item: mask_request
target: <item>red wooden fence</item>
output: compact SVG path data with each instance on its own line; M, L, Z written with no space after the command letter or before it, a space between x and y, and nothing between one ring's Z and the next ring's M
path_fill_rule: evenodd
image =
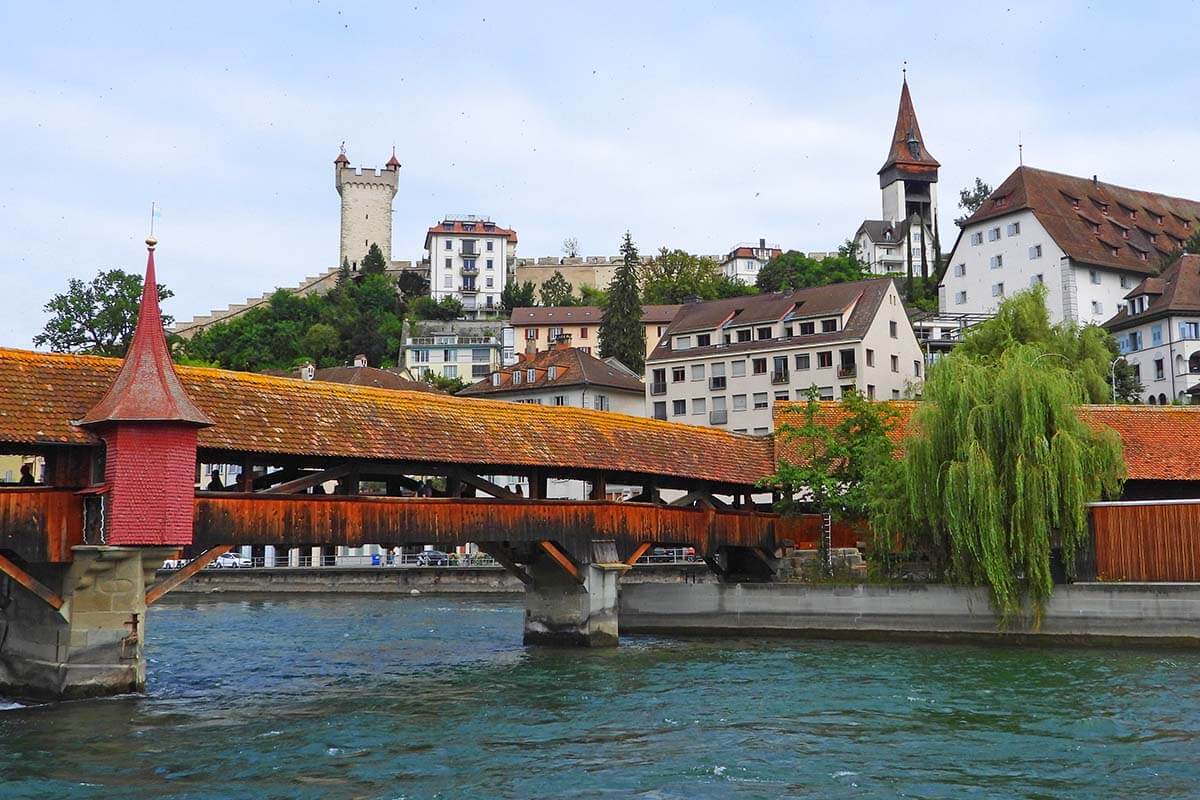
M1090 508L1095 547L1096 576L1101 581L1148 581L1191 582L1200 581L1200 500L1194 501L1162 501L1139 503L1096 504Z

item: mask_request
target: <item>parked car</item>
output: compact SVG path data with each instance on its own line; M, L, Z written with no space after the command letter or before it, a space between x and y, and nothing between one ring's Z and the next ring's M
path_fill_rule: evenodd
M165 570L173 570L180 569L188 563L189 559L166 559L163 563L160 569Z
M418 554L416 562L419 566L449 566L451 562L450 556L444 552L436 550L426 550Z
M253 565L250 559L232 552L227 552L217 557L209 566L211 568L248 568Z

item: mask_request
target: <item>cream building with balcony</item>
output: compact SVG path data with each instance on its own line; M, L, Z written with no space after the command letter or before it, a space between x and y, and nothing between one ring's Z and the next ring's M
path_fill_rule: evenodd
M1123 357L1133 369L1143 386L1141 400L1149 404L1192 403L1200 396L1200 254L1180 256L1159 276L1145 278L1126 295L1118 313L1103 326L1116 337Z
M448 379L458 379L468 384L476 382L502 365L503 341L500 323L486 321L420 322L417 328L405 334L399 355L399 367L416 380L430 374Z
M701 425L726 427L734 432L763 435L772 431L772 404L779 400L806 400L811 387L817 387L821 399L838 399L851 389L876 400L898 399L915 393L924 377L924 358L892 279L875 279L799 290L683 305L647 362L647 414L656 418Z
M490 218L473 215L448 216L428 230L424 243L431 296L436 302L450 296L462 302L465 316L469 318L491 317L500 313L500 298L515 260L517 235L515 231L497 226Z

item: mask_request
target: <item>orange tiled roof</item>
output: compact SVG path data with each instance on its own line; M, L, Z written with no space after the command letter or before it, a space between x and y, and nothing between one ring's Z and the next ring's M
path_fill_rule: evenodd
M378 460L606 470L748 486L773 469L773 449L769 438L740 436L722 431L586 409L546 407L284 378L206 368L178 367L178 375L190 397L216 424L199 432L200 448L270 455L311 455ZM119 359L42 353L0 348L0 442L12 445L63 444L89 445L98 442L89 432L72 424L103 395L121 367Z
M1096 427L1106 426L1116 431L1122 440L1128 478L1132 480L1200 480L1200 450L1195 446L1200 439L1200 406L1087 405L1080 407L1079 414L1084 421ZM910 418L919 405L918 401L899 401L888 403L897 411L898 419L892 437L898 444L906 432ZM776 429L785 422L801 424L803 403L779 401L773 408ZM822 402L818 419L831 426L837 424L845 415L839 402ZM781 458L796 453L786 440L775 437L775 456Z

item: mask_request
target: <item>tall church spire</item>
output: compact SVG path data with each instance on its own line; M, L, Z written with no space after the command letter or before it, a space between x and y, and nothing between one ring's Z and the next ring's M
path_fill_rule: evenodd
M175 372L167 346L160 313L154 261L155 240L152 236L146 240L148 255L145 279L136 328L119 373L106 394L78 423L85 426L125 422L172 422L198 426L208 426L214 424L190 399Z
M878 171L881 175L894 167L903 172L925 172L931 168L935 171L941 165L926 149L921 133L905 76L903 81L896 123L887 159L883 167Z

